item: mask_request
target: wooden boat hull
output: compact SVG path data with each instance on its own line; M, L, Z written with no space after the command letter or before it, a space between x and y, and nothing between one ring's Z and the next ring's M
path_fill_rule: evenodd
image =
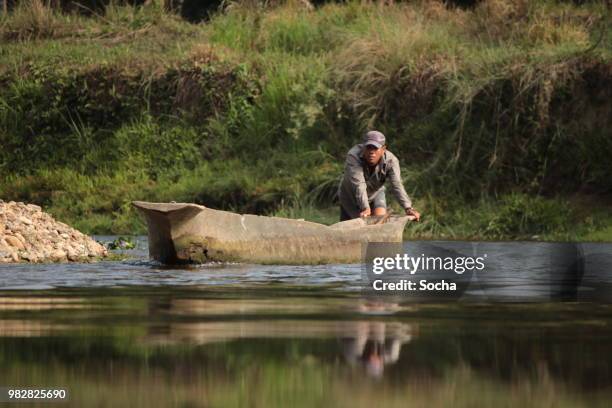
M234 213L211 209L200 205L185 203L152 203L136 201L132 203L144 216L148 225L149 253L152 258L166 264L201 263L214 261L245 262L267 264L303 264L358 263L362 258L362 245L368 242L401 242L404 228L409 217L391 217L383 224L372 224L361 219L346 221L329 226L301 220Z

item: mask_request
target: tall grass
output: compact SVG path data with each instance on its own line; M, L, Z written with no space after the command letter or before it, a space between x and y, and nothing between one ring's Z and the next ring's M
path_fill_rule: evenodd
M10 15L3 13L0 19L0 37L4 40L12 40L25 41L46 38L56 38L60 37L73 36L78 33L78 17L63 14L56 9L51 7L48 2L41 0L25 0L17 3L15 8Z

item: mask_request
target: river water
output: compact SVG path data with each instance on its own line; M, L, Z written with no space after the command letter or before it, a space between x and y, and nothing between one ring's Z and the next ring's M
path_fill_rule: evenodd
M612 305L609 301L612 271L607 263L610 246L592 244L581 247L580 283L565 279L561 289L551 279L550 267L527 262L528 254L551 249L544 244L520 243L505 252L504 263L514 267L496 270L495 278L473 276L460 295L461 299L416 302L401 296L372 298L362 293L362 265L280 266L217 264L195 267L165 267L147 259L146 238L139 237L136 250L125 251L127 260L88 264L0 265L0 387L65 389L68 399L61 406L182 406L341 406L539 406L610 406L612 399ZM574 289L567 298L567 281ZM495 244L485 244L491 254Z

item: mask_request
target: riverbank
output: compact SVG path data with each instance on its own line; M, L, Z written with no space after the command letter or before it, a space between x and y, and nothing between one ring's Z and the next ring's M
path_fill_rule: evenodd
M87 16L63 14L44 7L24 7L1 19L0 104L0 197L43 205L55 217L87 233L142 233L145 226L129 204L132 200L193 202L233 211L294 216L329 223L337 217L333 199L345 153L365 128L377 127L388 135L391 150L402 159L405 185L424 215L423 222L407 229L410 238L612 240L610 175L612 75L610 32L605 29L606 7L595 2L580 6L567 3L486 1L471 9L453 9L434 2L383 7L355 4L327 5L310 10L292 3L273 8L251 7L236 3L201 24L191 24L153 4L141 8L109 6L104 13Z

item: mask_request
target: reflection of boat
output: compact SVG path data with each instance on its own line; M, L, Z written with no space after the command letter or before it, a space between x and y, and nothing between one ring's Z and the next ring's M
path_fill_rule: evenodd
M178 344L199 344L225 343L243 339L294 339L307 340L337 339L341 342L343 355L350 366L363 367L369 375L380 377L383 373L385 365L394 364L398 360L402 346L410 341L418 331L412 324L396 321L389 322L366 320L326 320L296 319L288 315L286 319L251 319L232 321L174 322L151 328L145 340L148 343L165 345ZM215 301L201 300L174 300L166 313L185 315L223 315L227 312L233 312L236 306L232 307L230 301L218 308L213 307ZM270 304L266 302L257 302L250 307L245 302L238 306L246 315L270 312ZM299 306L294 308L289 307L289 314L313 312L314 310Z
M371 315L371 314L394 313L403 309L399 304L381 302L356 304L352 301L336 301L332 303L312 302L297 298L278 298L273 300L263 299L173 299L169 304L163 303L163 307L158 307L154 302L151 309L156 315L181 316L180 322L170 318L167 324L151 327L145 341L154 344L196 344L200 345L233 341L243 339L294 339L307 340L338 339L342 346L342 353L349 364L356 367L363 367L368 374L379 377L383 374L384 366L397 362L402 346L410 341L418 332L418 326L398 321L350 320L333 320L310 319L306 316L331 314L335 316L348 312ZM219 321L223 316L241 316L241 320ZM257 317L274 315L276 319L262 319ZM187 321L197 317L197 321Z
M15 296L17 297L0 297L0 311L27 311L38 310L67 309L77 309L90 308L92 306L85 303L85 299L79 298L55 297L40 297L32 298Z
M244 320L236 321L171 323L157 331L153 330L147 337L147 342L155 344L205 344L230 341L247 338L254 339L290 338L309 339L323 339L328 338L355 339L360 344L371 338L384 342L387 338L399 339L401 343L409 342L414 333L414 328L409 324L398 322L379 323L367 321L332 321L310 320Z
M245 215L210 209L196 204L176 203L150 203L137 201L132 204L141 211L147 220L150 256L156 260L170 264L174 263L218 261L295 264L358 263L362 256L362 244L369 242L401 242L404 228L410 217L387 217L383 219L357 219L341 222L328 226L307 221L265 216Z
M53 333L69 329L69 326L50 323L40 320L10 319L0 319L0 337L38 337L47 336Z

